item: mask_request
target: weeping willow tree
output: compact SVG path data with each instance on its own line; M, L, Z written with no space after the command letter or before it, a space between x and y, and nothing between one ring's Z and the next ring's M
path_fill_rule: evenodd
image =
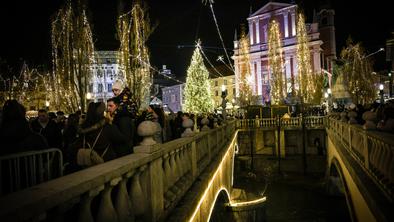
M119 16L118 21L118 34L120 41L120 57L119 61L124 73L124 80L131 91L132 95L132 100L136 102L138 108L145 106L149 105L150 88L152 84L152 78L150 68L149 52L146 43L152 31L149 18L145 8L139 0L133 2L131 11L128 12Z
M297 32L297 62L298 60L297 72L298 96L303 99L304 102L311 103L316 103L320 102L323 77L317 74L314 74L312 70L311 59L311 53L308 44L308 35L306 30L305 21L303 14L299 13L298 15Z
M192 57L191 63L187 71L187 76L184 94L185 98L185 103L183 109L185 112L200 113L208 113L212 111L214 107L212 100L209 79L209 73L207 69L204 64L202 56L199 47L196 47Z
M268 61L270 73L271 74L270 87L271 104L283 104L286 96L286 90L284 78L283 67L283 48L282 48L278 21L272 20L269 25L268 40Z
M53 77L53 81L50 87L52 92L50 96L51 103L55 105L56 109L61 109L70 112L74 112L80 109L85 110L86 104L86 95L91 72L90 68L93 61L93 57L94 49L91 30L85 11L85 6L80 0L75 4L68 0L62 8L56 14L52 22L52 37Z
M241 34L239 44L239 53L240 57L239 74L240 72L239 79L239 98L240 104L241 106L245 106L249 105L252 99L252 91L250 79L251 77L250 56L250 49L248 37L245 32L245 27L241 25Z
M372 71L373 73L372 63L366 56L364 48L362 47L360 43L354 44L350 38L347 43L347 47L341 51L340 57L344 62L343 66L339 70L339 74L343 77L345 86L348 90L352 99L353 103L358 104L364 104L373 102L376 96L375 91L375 87L372 81Z

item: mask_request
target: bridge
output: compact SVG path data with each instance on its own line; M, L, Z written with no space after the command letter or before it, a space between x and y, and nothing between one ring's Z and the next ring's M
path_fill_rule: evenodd
M371 131L365 131L361 127L342 122L334 118L320 117L307 117L305 118L242 120L230 121L221 127L200 133L190 137L178 139L167 143L135 147L135 153L121 158L43 183L5 196L0 199L0 216L3 221L65 221L69 220L88 221L210 221L216 203L220 199L226 203L228 208L233 209L251 206L269 201L264 198L242 202L236 202L231 198L232 191L235 153L239 148L239 132L243 130L255 131L262 130L274 130L278 143L271 154L285 156L286 150L284 137L289 130L318 129L325 129L327 149L327 177L339 177L342 182L352 221L390 221L393 217L393 174L394 142L390 135Z

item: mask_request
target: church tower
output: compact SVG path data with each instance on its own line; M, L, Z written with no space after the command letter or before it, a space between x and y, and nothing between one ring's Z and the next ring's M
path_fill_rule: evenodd
M325 4L318 13L314 15L314 22L320 23L319 24L320 39L324 42L321 47L323 49L322 58L322 67L332 73L333 65L333 60L336 59L336 48L335 27L334 20L335 12L330 6L330 4Z

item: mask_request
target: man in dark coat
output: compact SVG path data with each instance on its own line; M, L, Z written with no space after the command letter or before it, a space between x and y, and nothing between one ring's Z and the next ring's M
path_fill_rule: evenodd
M42 135L47 140L49 147L54 148L62 148L62 135L60 130L58 126L54 120L49 119L47 111L43 109L42 109L38 111L38 118L31 123L31 127L33 131Z
M130 115L125 115L125 113L119 111L118 106L119 108L119 102L116 98L112 98L108 100L107 101L107 105L108 117L112 120L112 124L116 126L119 130L123 137L127 139L127 143L122 143L116 144L114 145L114 149L118 157L133 153L133 136L135 132L134 127L133 121Z

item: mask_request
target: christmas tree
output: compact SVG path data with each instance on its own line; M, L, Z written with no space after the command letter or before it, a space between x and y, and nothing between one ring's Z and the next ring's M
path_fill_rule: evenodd
M270 92L271 96L271 104L282 104L286 95L286 88L284 84L283 61L283 48L282 48L278 21L272 20L269 25L268 40L268 58L269 68L271 76L270 84L271 90Z
M297 34L297 38L298 44L297 44L298 76L297 80L298 84L298 96L302 97L304 101L308 103L312 103L314 99L314 95L316 94L317 86L321 87L322 83L321 81L317 81L317 77L313 74L311 62L311 55L310 50L308 44L308 35L306 29L304 16L300 13L298 17Z
M199 47L197 47L194 52L192 58L191 63L187 71L187 76L185 89L184 93L185 97L185 101L183 109L185 112L200 113L207 113L213 111L213 102L212 102L210 86L208 78L209 78L209 74L203 62L203 59Z

